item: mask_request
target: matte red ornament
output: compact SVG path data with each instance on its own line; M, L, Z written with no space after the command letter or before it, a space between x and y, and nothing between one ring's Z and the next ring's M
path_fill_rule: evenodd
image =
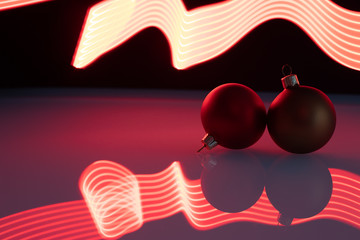
M272 138L277 145L288 152L297 153L307 153L315 151L324 146L331 138L335 129L336 121L336 116L335 109L329 97L319 90L315 88L307 86L301 86L295 74L291 74L281 79L284 89L274 100L271 104L268 111L267 122L268 130Z
M211 149L218 144L224 147L232 149L240 149L248 147L254 144L262 135L266 126L266 110L264 104L259 96L250 88L241 84L233 83L228 83L219 86L212 90L206 97L203 102L201 109L201 120L204 128L207 134L205 136L202 141L204 145L207 149Z

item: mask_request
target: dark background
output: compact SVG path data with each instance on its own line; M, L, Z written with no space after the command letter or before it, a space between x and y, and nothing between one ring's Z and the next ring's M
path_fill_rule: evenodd
M88 8L99 2L98 0L55 0L52 1L4 11L0 11L0 87L4 88L25 87L70 87L133 88L188 89L202 89L209 90L223 83L232 82L242 83L258 91L281 91L282 87L280 82L282 65L286 63L292 65L294 73L298 75L301 84L317 87L326 93L360 94L360 88L353 87L359 82L360 72L341 65L330 58L318 48L314 42L299 28L292 23L284 20L272 20L260 26L255 29L228 51L214 59L185 70L178 70L172 67L169 45L164 35L157 28L149 28L141 32L122 45L109 52L84 69L77 69L71 66L71 62ZM360 0L336 0L335 3L352 10L360 11ZM188 9L220 1L212 0L183 0Z

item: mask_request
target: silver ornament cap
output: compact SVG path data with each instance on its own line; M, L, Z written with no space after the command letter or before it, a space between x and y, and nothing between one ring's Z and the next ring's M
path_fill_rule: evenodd
M284 64L282 68L282 72L284 77L281 79L282 83L284 89L286 89L299 86L300 84L299 82L296 74L292 74L292 67L288 64ZM289 73L286 73L287 72Z
M300 85L296 74L291 74L286 76L281 79L284 90L285 89L298 86Z
M207 133L206 133L202 140L200 141L203 143L203 147L198 150L199 153L202 149L206 147L209 151L210 150L219 144L218 143L216 140L215 140L213 136L212 136Z

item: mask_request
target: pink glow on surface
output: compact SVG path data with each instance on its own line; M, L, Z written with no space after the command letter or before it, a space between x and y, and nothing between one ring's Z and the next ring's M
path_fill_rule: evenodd
M88 12L73 59L73 66L80 68L86 67L102 55L117 47L142 30L149 27L155 27L160 29L166 37L170 45L173 66L178 69L184 69L214 58L228 50L256 27L267 21L274 19L283 19L292 22L302 29L328 56L342 65L360 71L360 13L345 9L328 0L306 0L302 1L290 0L255 0L251 1L239 0L231 0L204 6L188 11L181 0L105 0L93 6Z
M3 0L1 1L0 2L0 11L4 10L8 10L9 9L21 7L29 5L44 2L49 1L51 0Z
M271 225L277 225L278 211L271 205L264 191L258 202L249 209L239 213L224 213L212 207L205 198L201 190L200 180L189 180L185 178L179 162L175 162L168 168L156 174L140 175L134 175L127 169L116 163L108 161L97 161L91 165L84 171L79 183L81 191L94 219L99 232L104 238L120 237L138 229L146 222L168 217L182 211L191 225L195 228L201 230L207 230L232 222L245 221L256 222ZM301 223L323 218L337 220L360 229L360 176L339 169L330 169L333 180L333 194L327 207L320 213L313 217L305 219L295 219L294 224Z

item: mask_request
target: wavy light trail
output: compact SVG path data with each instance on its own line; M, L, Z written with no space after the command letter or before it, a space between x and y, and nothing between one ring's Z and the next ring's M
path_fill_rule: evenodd
M101 236L105 238L121 237L140 228L144 222L165 218L182 211L191 225L196 229L205 230L217 227L228 223L240 221L249 221L272 225L277 225L278 211L272 206L264 191L258 202L249 209L239 213L225 213L215 209L206 200L201 190L200 180L189 180L185 178L179 163L175 162L168 168L160 173L148 175L134 175L126 168L116 163L108 161L97 161L91 165L84 171L79 183L80 188L92 215ZM295 219L293 224L301 223L324 218L336 220L360 228L360 176L339 169L330 169L333 180L333 193L328 205L322 212L313 217L305 219Z
M34 4L44 2L49 1L51 0L2 0L0 3L0 11L5 10L9 10L9 9L21 7Z
M301 1L293 0L232 0L204 6L188 11L181 0L105 0L93 6L88 12L73 60L73 67L83 68L90 64L102 55L120 45L143 29L150 27L159 28L165 35L169 43L171 51L173 66L178 69L185 69L216 57L228 50L248 33L262 23L274 19L283 19L292 22L302 29L329 57L343 65L356 70L360 70L360 12L351 11L343 8L328 0L305 0Z

